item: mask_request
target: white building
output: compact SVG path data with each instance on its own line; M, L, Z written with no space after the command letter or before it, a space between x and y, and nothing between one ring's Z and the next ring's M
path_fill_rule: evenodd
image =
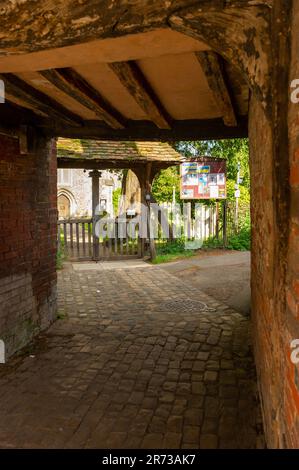
M91 179L89 176L89 172L81 169L58 169L57 179L58 195L58 210L60 218L91 217L92 213L92 194ZM113 217L113 190L120 187L121 183L117 175L108 171L101 171L99 201L100 199L100 209L106 211Z

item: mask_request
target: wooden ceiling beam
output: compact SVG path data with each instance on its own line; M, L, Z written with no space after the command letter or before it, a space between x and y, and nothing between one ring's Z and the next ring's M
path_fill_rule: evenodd
M82 119L77 115L65 108L46 94L36 89L15 75L10 73L6 74L0 74L0 79L4 80L6 94L23 102L30 106L37 112L41 112L52 119L66 122L72 125L82 125Z
M160 129L171 129L171 119L152 89L139 67L134 61L130 61L126 62L114 62L109 64L110 67L122 84L151 121Z
M39 73L57 88L87 108L91 110L102 120L107 124L114 129L121 129L125 127L125 118L106 101L97 90L92 87L85 79L72 68L66 68L62 69L53 69L41 71Z
M133 169L140 168L143 172L147 161L139 161L133 160L129 162L125 160L112 161L114 160L88 159L79 158L57 157L57 167L60 168L90 169L106 170L111 169ZM180 161L168 161L166 162L153 162L153 164L159 164L160 169L165 169L171 166L179 165Z
M238 126L234 127L224 125L222 118L215 119L197 120L173 121L172 129L158 129L151 121L128 121L126 129L112 129L99 121L84 121L84 125L81 128L68 126L44 126L43 130L47 135L59 137L107 140L113 140L117 141L126 140L135 141L133 140L166 141L195 140L208 140L232 138L242 138L248 136L248 122L247 117L240 117L238 120Z
M207 51L202 52L194 52L202 68L208 82L209 87L212 93L216 103L221 111L224 123L227 126L237 126L237 120L229 90L227 86L220 58L215 52Z

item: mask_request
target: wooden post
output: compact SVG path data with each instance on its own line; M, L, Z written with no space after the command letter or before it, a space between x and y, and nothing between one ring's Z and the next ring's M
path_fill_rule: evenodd
M219 203L217 200L216 205L216 237L218 241L219 239Z
M226 199L223 203L223 245L225 249L227 246L227 201Z
M148 209L147 214L147 225L149 238L150 248L150 259L153 261L156 257L156 252L155 241L151 236L151 216L150 207L152 198L151 195L151 181L152 183L151 176L152 164L153 163L149 162L146 164L145 183L145 193L144 197L145 205L146 203Z
M98 221L99 199L99 179L101 174L98 170L94 170L90 172L89 171L89 175L92 179L92 220L93 224L92 228L93 242L93 258L94 262L99 260L99 237L96 236L95 231L96 222Z

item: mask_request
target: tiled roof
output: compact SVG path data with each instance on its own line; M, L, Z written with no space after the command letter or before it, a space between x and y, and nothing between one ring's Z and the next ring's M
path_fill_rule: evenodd
M59 138L57 142L57 158L64 158L93 159L107 160L146 161L172 161L176 162L182 159L181 155L169 144L164 142L132 141L111 141L91 140L77 139Z

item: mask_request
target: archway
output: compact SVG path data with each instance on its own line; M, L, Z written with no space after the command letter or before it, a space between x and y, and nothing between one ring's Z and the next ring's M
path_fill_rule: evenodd
M63 188L59 188L57 194L57 202L58 212L59 218L68 218L74 216L74 215L76 211L76 201L71 191L67 189Z
M61 218L65 219L70 217L70 201L68 197L64 194L60 194L58 197L58 210L59 218Z

